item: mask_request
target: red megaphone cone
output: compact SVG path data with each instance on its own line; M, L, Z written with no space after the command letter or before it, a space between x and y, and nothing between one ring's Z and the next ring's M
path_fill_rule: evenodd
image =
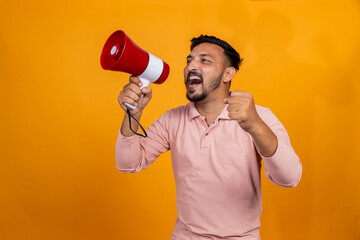
M137 45L122 31L118 30L113 33L107 40L103 48L100 61L103 69L108 70L119 71L126 72L139 77L142 80L159 84L163 83L167 79L170 70L168 64L153 55L142 49Z

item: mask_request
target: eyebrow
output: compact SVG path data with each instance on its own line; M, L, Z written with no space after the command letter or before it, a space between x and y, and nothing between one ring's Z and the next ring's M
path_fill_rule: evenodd
M200 57L209 57L213 59L215 59L209 54L199 54ZM187 58L187 59L192 58L194 57L192 55L188 55Z

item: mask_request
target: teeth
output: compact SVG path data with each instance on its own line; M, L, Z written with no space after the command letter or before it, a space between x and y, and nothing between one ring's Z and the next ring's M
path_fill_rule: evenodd
M194 79L200 80L201 78L197 76L189 76L191 77L188 79L192 80L196 80Z

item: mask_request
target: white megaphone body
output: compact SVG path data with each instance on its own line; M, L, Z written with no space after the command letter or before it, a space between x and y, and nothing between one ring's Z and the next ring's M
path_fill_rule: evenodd
M138 77L143 84L141 88L148 86L150 82L161 84L167 79L170 69L168 64L155 56L137 46L123 31L119 30L113 33L107 40L102 51L100 60L102 68L108 70L119 71L129 73ZM127 103L124 104L134 110L136 107Z

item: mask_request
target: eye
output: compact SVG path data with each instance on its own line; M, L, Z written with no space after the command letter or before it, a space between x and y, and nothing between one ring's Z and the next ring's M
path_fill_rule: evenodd
M201 62L205 63L209 63L212 62L208 59L204 58L200 60L202 61Z

